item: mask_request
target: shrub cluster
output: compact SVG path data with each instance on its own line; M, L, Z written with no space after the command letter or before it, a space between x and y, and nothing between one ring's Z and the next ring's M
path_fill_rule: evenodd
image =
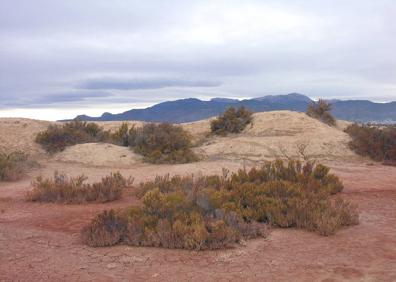
M278 160L250 170L241 170L228 176L228 171L224 170L223 176L216 175L195 177L191 176L158 177L153 181L140 184L137 194L142 200L142 205L125 210L105 212L95 217L91 223L82 230L83 241L90 246L107 246L122 243L138 246L153 246L169 248L200 249L214 249L227 247L246 239L268 235L268 224L281 227L295 227L317 232L322 235L331 235L343 226L358 224L358 214L354 206L338 197L334 200L330 195L342 191L343 185L335 175L329 173L329 169L323 165L303 164L297 161L290 161L286 164Z
M319 120L333 127L336 123L336 121L330 112L331 110L331 104L325 100L319 99L318 102L312 102L308 105L307 109L306 114L311 117Z
M61 125L50 125L45 131L38 133L35 141L43 146L44 149L49 152L52 153L64 150L68 146L77 144L102 141L107 138L108 132L104 132L102 128L95 123L90 123L84 122L77 120L73 120L75 121L68 122Z
M396 126L384 126L380 127L371 125L363 125L353 124L348 126L345 131L351 136L352 140L349 144L352 150L359 154L364 156L368 156L372 159L376 161L383 161L386 163L393 163L396 159Z
M26 170L29 165L29 160L28 155L20 151L16 151L9 153L4 152L0 151L0 181L14 181L22 178Z
M143 155L145 161L158 164L165 163L187 163L199 160L191 149L192 145L191 137L188 132L181 127L165 123L158 124L152 123L145 124L141 127L137 128L135 126L129 127L127 123L123 123L115 132L105 131L95 123L87 123L76 120L62 125L50 125L47 130L39 133L36 137L36 142L42 145L47 151L52 153L64 150L68 146L84 143L95 142L102 142L111 143L122 146L129 146L133 148L136 153Z
M145 161L158 164L165 163L187 163L195 161L198 159L191 149L192 146L191 137L188 132L181 127L165 123L157 124L153 123L149 123L137 128L133 127L129 130L128 145L132 147L135 152L144 156Z
M38 177L32 182L33 190L28 192L26 197L28 201L51 202L73 204L78 204L88 202L107 202L119 199L122 195L122 190L126 187L132 184L132 178L126 179L118 172L102 178L101 182L90 184L85 183L87 178L83 175L75 177L67 177L66 175L55 173L53 179L43 179L42 177Z
M252 122L252 112L248 110L245 107L241 107L237 109L233 107L229 107L225 112L220 115L215 119L211 121L211 132L218 135L225 135L228 133L239 133L244 130L246 126Z

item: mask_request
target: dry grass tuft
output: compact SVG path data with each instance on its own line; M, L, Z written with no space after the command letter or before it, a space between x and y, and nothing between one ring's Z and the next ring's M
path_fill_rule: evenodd
M0 181L15 181L21 179L24 175L26 173L27 169L35 165L35 163L29 159L29 156L23 152L19 151L8 153L4 152L0 152Z
M72 178L65 175L55 172L53 179L43 179L42 177L38 177L32 182L33 190L27 193L26 197L28 201L47 202L74 204L79 204L87 202L108 202L121 198L123 189L131 185L133 180L124 178L119 172L110 174L109 176L102 178L101 182L90 184L84 182L88 179L83 175Z

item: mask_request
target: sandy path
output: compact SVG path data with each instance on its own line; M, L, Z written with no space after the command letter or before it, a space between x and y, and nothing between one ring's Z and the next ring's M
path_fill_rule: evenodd
M29 189L29 179L13 184L1 184L0 215L0 280L11 281L40 281L44 280L63 281L275 281L396 281L396 186L396 168L388 167L338 163L332 165L335 171L344 181L346 188L342 196L358 204L361 211L361 221L360 225L342 230L333 237L323 237L305 231L290 229L274 229L268 239L250 240L247 245L228 250L197 252L123 246L107 248L90 248L81 244L79 237L79 229L97 212L106 208L128 206L136 201L131 195L131 191L126 191L123 199L114 203L81 205L34 204L23 202L23 193ZM48 174L58 166L71 173L86 172L93 180L106 172L109 168L84 168L73 165L50 163L32 174ZM174 173L203 171L203 173L218 172L222 165L236 169L239 165L235 163L199 163L199 165L180 165L173 168ZM169 170L169 166L143 166L121 172L133 172L138 181Z

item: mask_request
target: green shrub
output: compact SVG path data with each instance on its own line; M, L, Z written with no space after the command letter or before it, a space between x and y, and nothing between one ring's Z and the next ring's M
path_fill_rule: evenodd
M351 149L355 151L358 155L367 156L376 161L384 161L386 165L387 163L392 164L396 159L396 126L387 126L381 127L370 125L364 125L352 124L346 128L345 132L349 134L352 139L349 144Z
M153 246L169 248L201 249L214 249L228 247L245 239L266 236L268 232L266 228L267 224L280 227L295 227L313 231L325 236L333 234L342 227L358 224L358 214L355 206L338 198L334 199L330 196L339 192L343 189L341 181L334 175L329 173L329 168L308 162L303 164L298 161L281 162L280 160L266 163L261 167L248 170L242 169L228 176L228 172L224 169L223 176L163 176L139 185L136 194L142 201L142 205L117 212L117 218L126 224L121 241L116 242L139 246ZM92 246L103 246L102 234L96 238L93 229L102 230L106 227L97 224L101 214L83 231L83 238L90 238L88 244Z
M333 127L336 123L336 121L330 112L331 110L331 104L325 100L319 99L318 102L312 102L308 105L307 109L306 114L311 117L319 120Z
M69 177L55 172L53 179L43 179L42 177L38 177L32 182L33 190L27 193L27 201L52 202L72 204L78 204L88 202L106 202L116 200L121 198L123 189L131 184L132 178L126 179L119 172L109 174L111 175L102 178L101 182L90 184L85 183L87 178L83 175L76 177Z
M149 123L137 128L132 127L129 131L129 135L128 144L133 148L135 152L144 156L145 161L158 164L165 163L187 163L197 161L197 157L191 150L192 145L191 140L191 136L182 127L164 123L159 124Z
M243 131L247 125L252 122L252 112L243 107L238 108L230 107L224 113L220 115L215 119L211 121L211 129L212 133L219 135L225 135L228 133L239 133Z
M94 123L90 123L84 122L77 120L73 120L75 121L68 122L61 125L49 125L46 131L38 133L35 140L37 143L41 144L44 149L49 152L52 153L64 150L68 146L77 144L102 141L106 138L106 134L101 127Z
M28 155L20 151L16 151L9 153L4 152L0 151L0 181L13 181L21 179L26 171L28 167L32 165L29 159Z

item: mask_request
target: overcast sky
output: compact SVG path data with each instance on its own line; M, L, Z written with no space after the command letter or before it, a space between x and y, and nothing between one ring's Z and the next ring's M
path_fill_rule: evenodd
M71 118L80 113L98 115L105 111L118 112L137 107L145 107L161 101L192 97L207 99L214 97L228 97L245 98L299 92L314 98L369 99L382 102L396 99L396 0L293 0L253 1L212 0L190 1L76 0L0 0L0 116L22 116L49 119Z

